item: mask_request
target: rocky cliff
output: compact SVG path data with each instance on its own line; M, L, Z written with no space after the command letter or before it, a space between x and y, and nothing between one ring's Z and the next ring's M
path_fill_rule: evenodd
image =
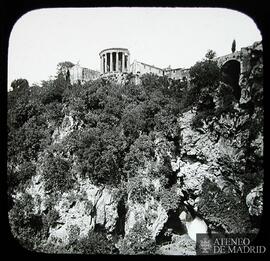
M58 127L54 127L51 133L50 153L45 150L38 154L38 158L35 162L35 173L25 185L25 191L18 187L12 191L13 207L10 211L11 227L15 236L20 238L18 229L14 220L15 210L27 195L27 201L32 207L20 214L25 221L31 215L40 218L43 226L35 236L39 238L38 244L30 247L43 252L76 252L75 243L86 238L91 231L103 232L116 249L116 253L125 254L155 253L164 254L195 254L195 243L190 239L186 226L178 217L183 210L190 212L193 217L200 217L207 224L209 231L225 233L250 232L257 233L263 211L263 120L262 91L263 87L262 62L262 51L257 44L250 48L246 58L250 67L241 78L241 84L250 92L242 92L240 98L231 100L230 110L219 110L225 102L219 94L221 88L225 88L229 84L223 83L216 89L209 92L218 113L201 117L206 111L200 109L200 102L181 111L174 120L166 118L166 126L169 132L160 132L157 126L149 135L140 131L137 139L125 153L125 161L129 163L124 166L126 178L122 178L117 184L96 182L82 175L81 154L75 154L73 145L66 140L75 134L77 140L83 132L87 119L92 123L95 119L89 112L83 120L76 109L69 110ZM60 182L70 182L64 190L57 190L53 184L48 187L48 162L49 157L59 157L58 168L65 169L64 161L73 163L64 171L71 175ZM91 156L87 162L88 172L93 161L98 161ZM113 157L108 165L112 167L117 158ZM126 143L121 141L120 147L125 149ZM118 131L117 136L122 138L123 132ZM110 175L111 169L103 171ZM158 120L162 121L162 113ZM106 150L111 144L106 144ZM93 152L83 152L88 155ZM50 175L49 179L56 178ZM130 106L129 111L134 110ZM96 146L94 142L90 146ZM96 101L91 99L92 104Z

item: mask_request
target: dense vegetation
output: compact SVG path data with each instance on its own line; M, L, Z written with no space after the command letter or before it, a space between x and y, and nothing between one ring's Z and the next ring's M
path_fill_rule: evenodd
M177 120L183 112L193 107L197 108L196 115L193 120L193 128L202 127L202 122L215 116L219 117L222 113L234 110L235 97L230 86L220 82L220 71L213 59L214 53L209 52L205 59L195 64L190 70L191 82L170 79L150 74L143 75L139 85L135 85L131 82L121 85L102 79L81 84L70 85L67 69L73 65L68 62L60 63L57 69L58 74L55 80L43 81L41 85L29 86L26 79L17 79L12 84L13 90L8 93L8 188L10 215L10 223L14 234L26 247L33 249L48 233L49 226L53 226L58 214L48 206L47 213L35 214L31 196L24 191L31 178L42 171L46 191L52 195L57 195L69 190L74 186L77 174L84 179L89 179L92 184L116 187L122 185L130 195L130 200L142 203L147 199L147 195L153 193L153 187L142 185L143 170L147 161L150 165L152 177L159 177L165 185L157 195L166 210L176 209L180 198L176 196L173 178L174 174L168 160L166 153L160 153L163 166L157 170L150 163L156 160L157 149L168 150L177 154L181 145L181 132ZM80 240L72 239L64 251L82 253L115 253L114 247L101 232L92 232L88 237ZM121 246L124 253L154 253L154 245L144 224L137 224L128 239L124 239ZM69 124L69 117L73 118L72 132L59 142L59 132ZM137 231L144 231L144 241L138 242L136 237ZM216 94L219 101L219 107L213 102ZM11 196L22 191L22 195L16 198ZM156 140L163 141L162 145L156 145Z
M140 169L144 168L145 158L151 161L155 160L155 152L156 146L154 142L157 137L165 140L164 149L169 146L171 151L177 152L181 135L177 120L181 112L188 107L198 103L206 87L216 88L219 74L217 65L210 58L196 64L191 70L191 85L189 89L186 81L174 80L149 74L142 77L140 86L130 82L125 85L118 85L102 79L80 85L71 85L65 73L72 64L66 62L58 64L57 71L57 76L55 80L43 81L41 86L29 86L27 80L19 79L12 83L13 90L8 94L8 169L9 195L27 186L29 181L36 173L37 166L43 168L43 176L47 192L55 194L69 190L74 184L74 165L78 166L76 171L83 178L89 178L93 184L115 186L129 181L127 191L131 192L131 200L143 203L154 188L141 185ZM41 228L46 230L46 214L37 216L31 212L25 214L19 207L22 201L27 205L31 204L31 200L10 200L13 204L11 212L11 225L24 231L15 231L15 235L28 245L33 246L33 239L25 232L39 235ZM169 208L176 203L170 201L170 176L172 172L170 164L166 164L166 158L163 158L164 166L158 170L152 170L152 175L163 178L168 193L160 192L161 201ZM65 115L71 115L76 125L71 133L60 143L55 142L54 131L64 125ZM38 231L34 223L26 221L33 217L38 218L40 223ZM206 73L208 77L202 77Z

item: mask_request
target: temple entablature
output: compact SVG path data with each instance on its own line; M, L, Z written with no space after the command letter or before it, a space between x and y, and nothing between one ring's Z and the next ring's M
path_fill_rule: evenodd
M100 58L100 70L101 74L114 73L120 73L129 72L130 62L130 53L128 49L124 48L110 48L102 50L99 54Z

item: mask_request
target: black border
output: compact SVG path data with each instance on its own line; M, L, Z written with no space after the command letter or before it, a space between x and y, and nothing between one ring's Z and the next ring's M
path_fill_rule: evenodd
M0 37L1 43L0 47L1 51L0 59L1 63L0 86L0 111L1 121L0 128L1 132L0 147L1 151L0 172L1 206L0 204L1 222L1 249L9 258L16 257L43 257L47 258L54 257L75 257L72 255L46 255L41 253L31 252L21 247L19 243L13 237L9 229L7 214L6 176L7 146L6 114L7 112L7 74L8 44L9 36L13 26L22 15L32 10L43 8L78 7L211 7L232 9L243 13L252 18L261 32L263 38L264 56L264 75L265 79L264 88L265 114L265 122L267 122L267 116L268 108L267 104L269 79L268 75L269 67L269 31L267 31L268 11L267 1L255 1L229 0L225 1L213 0L188 0L160 1L162 0L150 1L146 0L142 1L123 1L67 0L63 1L41 0L24 0L18 1L10 0L0 3L0 22L1 33ZM264 199L264 213L262 219L262 226L257 238L258 245L265 245L267 248L267 256L269 252L270 241L268 220L270 220L267 208L269 204L269 196L268 192L269 180L266 163L267 155L267 149L266 145L268 140L267 133L267 128L265 124L264 132L265 150L264 156L265 172Z

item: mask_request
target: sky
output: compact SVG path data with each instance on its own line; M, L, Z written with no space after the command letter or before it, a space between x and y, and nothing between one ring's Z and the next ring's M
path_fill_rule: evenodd
M245 14L233 10L220 8L111 8L62 8L40 9L26 13L16 22L10 34L8 54L8 88L14 79L23 78L27 79L30 85L48 79L56 74L56 67L59 62L69 61L94 70L100 70L99 52L104 49L114 47L129 48L131 63L135 60L162 68L170 66L174 68L189 68L204 57L208 49L212 49L220 56L231 53L232 40L236 39L236 50L251 45L256 41L260 41L262 37L259 30L253 20Z

